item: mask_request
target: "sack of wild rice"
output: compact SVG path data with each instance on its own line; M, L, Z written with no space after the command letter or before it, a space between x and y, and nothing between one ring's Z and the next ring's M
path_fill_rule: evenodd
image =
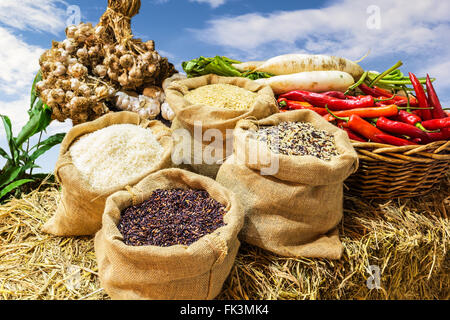
M345 132L330 124L314 112L307 110L298 110L273 115L260 121L243 120L238 123L234 133L234 153L221 167L215 180L236 193L243 207L245 215L244 227L240 235L242 240L283 256L340 259L343 248L338 235L337 226L343 216L343 181L358 168L358 157Z
M213 299L218 295L232 267L240 245L238 235L243 223L243 214L236 196L214 180L188 171L173 168L159 171L148 176L128 191L120 191L113 194L106 200L102 229L96 234L94 243L100 283L110 297L116 300L172 300Z
M61 199L54 215L43 227L43 231L54 235L65 236L92 235L100 229L102 215L106 198L113 193L126 187L134 185L144 177L151 173L171 166L171 153L173 149L173 142L171 136L171 130L159 121L152 121L144 120L135 113L129 112L119 112L105 115L94 121L74 126L67 134L62 143L55 169L55 175L62 188Z
M166 99L176 116L172 123L172 128L176 145L173 162L186 164L195 172L215 178L219 167L226 157L232 153L232 131L239 120L248 118L261 119L278 112L278 108L272 90L269 86L260 85L249 79L238 77L222 77L213 74L177 81L171 84L166 90Z

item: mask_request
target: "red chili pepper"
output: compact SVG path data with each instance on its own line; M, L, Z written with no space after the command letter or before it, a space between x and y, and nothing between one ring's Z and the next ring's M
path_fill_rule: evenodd
M433 119L438 119L447 117L442 107L438 97L430 79L429 75L427 73L426 83L426 87L428 95L428 100L429 106L433 108L431 111L431 115Z
M375 97L381 96L384 97L391 97L393 94L390 92L386 90L373 86L372 88L363 83L359 85L359 89L364 93L368 95L371 95Z
M419 107L424 108L429 108L428 100L422 85L414 74L410 72L409 75L412 84L419 104ZM432 119L431 111L427 109L423 110L419 110L420 112L419 114L423 120L428 120Z
M396 118L396 120L412 125L416 126L418 128L423 131L424 131L428 130L423 126L422 121L422 120L417 114L409 112L402 110L400 110Z
M328 114L325 108L321 108L312 106L312 105L307 102L290 101L288 100L286 101L287 105L287 108L290 110L306 109L314 111L320 115L322 115L323 116Z
M440 132L435 132L427 133L427 137L428 139L426 140L427 142L440 141L450 140L450 128L444 128L439 131Z
M417 143L404 139L390 135L386 134L377 134L376 137L380 139L385 143L397 146L416 145L417 145Z
M348 125L348 128L359 134L369 140L372 141L381 143L382 141L381 139L376 137L376 134L382 134L383 132L359 116L357 115L352 115L348 117L340 117L335 115L327 108L326 108L329 113L334 117L339 120L346 121Z
M365 96L359 99L355 100L346 100L335 98L322 94L306 91L296 90L284 94L280 96L289 100L295 100L302 99L310 103L316 107L323 107L328 106L329 109L334 110L346 110L350 109L367 107L371 107L375 106L375 99L371 96Z
M382 130L392 133L400 135L405 135L412 138L416 138L427 139L427 133L412 125L405 123L388 119L384 117L379 117L376 121L376 127Z
M348 128L348 123L346 121L338 120L337 121L337 126L340 128Z
M346 117L354 114L358 115L363 118L376 118L382 116L389 117L397 115L399 112L399 107L395 105L388 105L390 106L385 106L366 108L359 108L348 110L336 111L332 114L342 117ZM334 117L330 114L329 114L324 118L328 121L333 121Z
M342 99L346 100L348 98L352 96L350 96L345 95L343 92L337 91L328 91L328 92L321 93L323 94L332 97L340 99Z
M414 138L412 139L411 140L411 141L416 143L417 144L424 144L424 141L422 139L418 138Z
M397 118L397 120L402 122L407 123L411 125L416 125L416 124L421 122L422 120L419 116L413 113L408 112L404 110L400 110L398 113Z
M401 106L406 105L407 103L408 98L406 97L392 94L391 92L381 88L374 86L372 88L363 83L359 87L360 90L364 93L371 96L380 98L381 96L383 99L390 98L394 101L388 101L388 103L395 104ZM410 101L410 105L413 106L417 106L418 104L417 100L413 97L409 96Z
M349 128L345 127L340 127L345 131L346 131L350 139L361 142L367 142L367 139L364 138L360 136L354 132Z
M446 118L435 119L429 120L422 122L423 127L424 127L429 130L437 130L445 128L450 128L450 117L446 117Z

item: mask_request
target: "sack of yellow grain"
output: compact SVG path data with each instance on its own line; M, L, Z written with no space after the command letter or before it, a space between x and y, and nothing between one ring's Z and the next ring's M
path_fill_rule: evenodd
M173 149L173 142L171 136L171 130L159 121L152 121L144 120L136 113L124 111L105 115L94 121L74 126L67 134L62 143L55 169L55 175L62 188L61 199L54 215L43 227L43 231L54 235L65 236L92 235L101 228L101 219L106 198L113 193L135 184L150 173L166 168L171 167L171 153Z
M298 110L273 115L261 120L243 120L238 123L234 133L234 153L220 168L216 180L237 195L243 207L245 215L244 227L240 234L241 240L283 256L339 259L343 248L338 236L337 226L343 216L343 181L358 168L358 157L345 132L330 124L314 112L307 110Z
M240 245L238 235L243 223L243 214L236 196L218 183L211 179L188 171L172 168L153 173L129 190L116 192L107 199L103 219L103 226L95 237L95 247L100 283L111 298L117 300L140 300L144 299L161 300L196 300L213 299L218 295L233 265ZM176 227L169 229L170 235L164 233L163 242L139 243L143 239L148 242L149 234L153 235L153 230L157 230L157 237L166 230L160 224L173 218L181 221L185 218L189 220L195 220L190 213L188 218L179 215L194 209L197 216L199 205L190 196L187 202L177 196L164 198L164 193L175 189L206 191L213 200L221 204L223 224L210 233L202 234L195 241L188 244L179 244L181 234L185 235L186 229L182 232L174 231L178 226L183 230L182 222L178 222ZM127 210L137 206L140 210L149 209L143 214L152 216L152 227L156 225L155 229L148 231L127 222L127 227L123 227L124 221L129 217L140 215L139 211L134 211L127 217ZM161 220L154 217L163 207L168 218ZM208 214L213 206L200 206L204 209L203 213ZM177 244L166 245L166 243L175 239ZM171 208L171 202L167 199L174 199L175 204ZM131 244L127 242L140 237ZM178 215L173 210L182 210ZM197 228L194 234L201 233ZM158 191L157 197L152 195ZM163 199L164 203L158 203ZM206 221L201 225L207 225Z
M238 77L223 77L212 74L178 81L169 86L165 92L167 101L176 114L171 127L174 132L176 161L183 163L196 172L214 178L218 169L225 158L232 153L232 131L239 120L248 118L261 119L278 112L277 104L272 89L268 86L260 85L249 79Z

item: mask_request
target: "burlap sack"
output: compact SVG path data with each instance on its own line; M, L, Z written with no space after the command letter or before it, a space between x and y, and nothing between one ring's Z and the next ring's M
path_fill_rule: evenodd
M274 115L259 121L242 120L238 123L234 133L234 155L226 160L218 172L217 181L234 192L238 197L243 207L245 215L244 226L240 235L242 240L283 256L340 259L343 248L336 228L343 215L343 181L358 168L358 158L345 132L330 124L314 112L307 110L298 110ZM324 161L312 156L289 156L272 153L265 144L249 137L259 126L276 125L283 121L307 122L334 135L337 149L341 154L330 161Z
M224 159L232 153L232 133L227 133L227 129L232 131L239 120L248 118L261 119L278 112L276 101L272 89L268 86L259 85L251 80L239 77L223 77L212 74L178 81L171 84L165 91L167 101L174 111L176 116L172 123L172 128L176 145L175 151L188 150L187 154L175 153L176 159L183 159L185 164L195 172L214 178ZM207 105L192 104L184 98L189 91L206 85L219 83L235 85L258 94L258 98L248 110L235 110L215 108ZM217 129L221 136L221 143L216 143L215 137L209 137L205 132L210 129ZM188 136L179 136L179 129L184 129ZM211 155L211 161L204 155ZM201 122L201 127L195 125Z
M150 175L128 191L121 191L113 194L107 199L103 219L103 225L100 231L95 235L95 250L98 267L99 278L102 286L112 299L121 300L139 300L143 299L160 300L171 300L180 299L184 300L213 299L218 295L233 265L240 243L238 239L238 234L243 224L243 214L239 203L234 194L212 179L182 169L165 169ZM220 227L212 233L204 236L189 246L177 245L167 247L149 246L129 246L124 244L122 235L117 227L120 217L121 211L130 206L142 203L157 189L170 189L172 188L195 189L205 190L216 200L226 206L227 213L224 217L225 226Z
M61 198L54 216L42 227L44 232L59 236L94 235L101 227L101 218L104 208L106 198L113 193L126 187L120 186L108 189L101 192L93 189L83 178L72 162L69 150L70 146L81 136L115 124L135 124L150 129L164 149L161 160L139 177L129 182L128 185L133 185L149 174L158 170L171 167L171 153L173 149L173 141L171 137L171 130L159 121L150 121L141 119L135 112L126 112L109 113L93 121L74 126L67 134L62 142L55 170L55 176L62 188Z

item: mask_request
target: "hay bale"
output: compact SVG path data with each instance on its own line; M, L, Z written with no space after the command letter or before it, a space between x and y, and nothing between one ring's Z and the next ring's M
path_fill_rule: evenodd
M243 243L231 273L225 284L219 299L449 299L450 267L448 249L450 242L450 224L447 217L450 207L449 180L448 176L437 191L426 197L389 201L368 201L355 197L346 196L344 218L340 226L341 239L345 248L343 256L339 261L320 259L296 259L280 257L258 248ZM40 232L41 227L53 214L60 195L57 185L48 185L16 199L12 199L0 207L0 299L109 299L99 283L92 237L55 237ZM369 289L366 283L377 284L370 279L369 266L378 266L380 271L380 289Z
M104 299L108 297L100 286L97 274L97 266L95 258L93 240L89 237L53 237L40 232L42 225L52 216L61 194L55 185L47 189L42 191L37 190L25 195L20 199L13 199L0 207L0 300L17 299L53 299L57 300L72 299Z

